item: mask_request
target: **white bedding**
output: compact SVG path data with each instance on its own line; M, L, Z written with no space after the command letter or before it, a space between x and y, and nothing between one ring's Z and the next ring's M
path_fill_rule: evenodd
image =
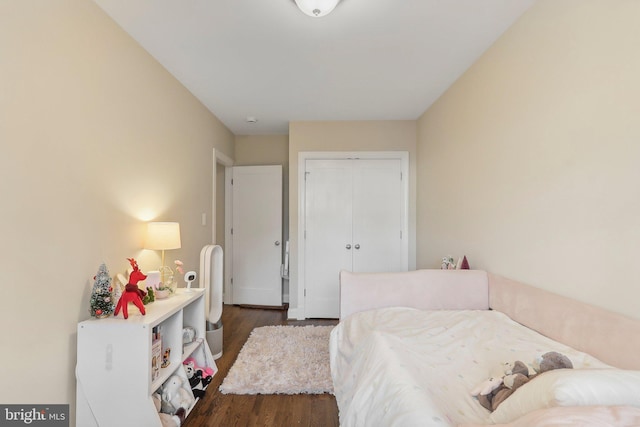
M470 390L488 377L503 363L520 360L530 365L537 356L549 351L557 351L569 357L575 368L604 368L609 366L588 355L547 338L513 321L504 314L494 311L423 311L407 308L386 308L353 314L345 319L332 331L330 343L331 370L335 395L338 403L341 426L454 426L461 423L491 423L490 414L470 394Z

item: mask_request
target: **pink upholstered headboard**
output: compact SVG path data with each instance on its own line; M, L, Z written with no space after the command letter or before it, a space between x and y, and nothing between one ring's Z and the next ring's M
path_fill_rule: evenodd
M340 317L344 318L356 312L377 308L400 306L426 310L449 309L474 309L485 310L489 308L488 278L486 272L478 270L426 270L386 273L355 273L344 271L340 272Z
M640 369L640 321L537 288L495 275L489 273L489 291L491 308L506 314L514 320L553 339L590 354L608 364L625 369Z

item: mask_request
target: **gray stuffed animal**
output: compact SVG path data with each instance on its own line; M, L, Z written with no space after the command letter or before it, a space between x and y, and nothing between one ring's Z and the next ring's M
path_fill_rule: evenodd
M543 354L537 359L534 364L534 368L538 374L557 369L572 369L573 367L572 363L568 357L564 355L554 351Z
M511 374L504 377L501 385L487 395L478 395L478 400L481 405L490 411L494 411L498 406L521 386L532 380L537 376L545 372L557 369L569 369L573 368L572 363L568 357L557 352L553 351L544 354L534 361L534 367L535 373L529 376L529 369L522 361L516 361L511 370Z

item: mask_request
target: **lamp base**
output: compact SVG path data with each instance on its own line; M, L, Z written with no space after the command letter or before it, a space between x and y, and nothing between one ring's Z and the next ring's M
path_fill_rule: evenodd
M160 282L157 289L160 291L167 290L170 294L174 293L177 287L177 282L174 278L174 272L169 266L163 266L159 269L160 273Z

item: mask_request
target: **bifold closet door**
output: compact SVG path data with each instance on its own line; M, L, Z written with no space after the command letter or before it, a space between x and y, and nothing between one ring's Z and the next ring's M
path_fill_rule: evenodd
M282 257L282 166L241 166L233 167L232 196L232 276L233 304L240 304L266 306L282 306L282 280L280 272Z
M352 272L394 272L403 270L402 253L403 237L401 233L403 219L401 161L397 159L363 160L353 161L353 194L352 201L353 221L352 225L353 257Z
M344 270L359 272L386 272L403 270L402 252L403 238L402 234L403 218L403 195L401 161L397 159L352 159L318 160L313 159L305 161L305 258L304 262L305 302L305 318L339 318L339 271Z
M352 262L351 238L352 230L352 212L351 208L352 190L352 160L307 160L305 171L305 251L305 316L311 318L339 318L339 289L338 274L341 269L351 270Z

